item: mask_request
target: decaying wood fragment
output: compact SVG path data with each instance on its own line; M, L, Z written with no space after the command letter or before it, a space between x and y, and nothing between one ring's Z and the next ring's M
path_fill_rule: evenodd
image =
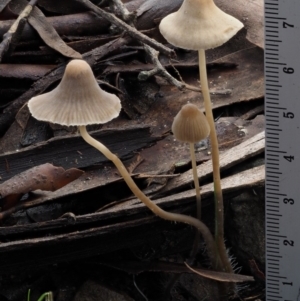
M69 135L69 136L53 138L45 142L39 143L35 145L12 152L6 153L0 155L0 175L3 181L29 168L45 163L50 162L56 165L65 168L71 168L73 167L82 168L107 161L107 159L97 150L89 146L80 136ZM111 129L103 131L96 131L91 133L91 135L106 145L112 152L117 154L121 158L128 158L132 156L132 152L151 145L161 137L151 137L149 126L136 126L125 129ZM9 162L10 170L8 173L3 167L6 161Z
M110 23L101 18L97 18L94 14L89 12L84 13L80 13L68 15L47 17L47 22L51 24L55 29L60 36L70 36L75 37L86 36L99 35L107 32ZM22 33L21 41L29 41L36 40L38 36L30 24L26 24ZM13 24L14 20L0 21L0 36L4 35L8 31L12 24Z
M76 224L82 226L101 221L108 224L117 218L120 223L123 219L127 221L129 216L133 221L145 216L145 212L156 219L160 219L153 215L151 211L142 203L138 200L134 199L107 209L100 212L76 216ZM244 191L251 189L260 188L264 187L264 181L265 167L263 165L242 172L221 180L225 199L239 194ZM178 208L185 208L195 203L195 193L194 189L193 189L156 200L156 204L168 210L178 211ZM62 219L51 220L41 224L40 223L9 227L0 227L0 241L3 236L7 237L12 234L21 233L24 235L30 233L34 230L38 235L38 232L48 228L55 228L65 223ZM33 201L25 202L9 211L1 213L5 216L23 208L29 208L50 202L52 199L48 192L43 192L40 198ZM204 206L212 202L213 194L213 183L202 186L202 197ZM53 236L50 240L55 241L57 236ZM67 234L64 234L65 239L67 239ZM0 245L0 253L1 251L1 243ZM84 231L81 232L83 235Z
M233 195L237 195L241 193L241 191L257 187L264 187L265 171L265 167L263 165L241 172L229 177L222 179L223 194L225 199ZM161 198L155 200L156 204L166 209L176 208L176 206L188 206L189 203L195 203L195 192L194 188L186 191L174 194ZM139 212L147 210L147 208L137 199L133 199L122 204L108 209L101 212L103 219L107 214L112 213L116 214L120 209L123 213L130 214L135 214ZM204 207L207 204L212 202L213 198L214 190L213 183L202 186L201 193L202 198ZM141 208L145 207L144 209Z
M38 79L47 73L52 69L56 67L55 65L43 65L23 64L0 64L0 78L9 78L20 79L20 80L24 79L28 79L34 81Z
M264 131L260 133L223 153L220 154L220 166L221 172L235 165L259 154L264 152L265 144L265 133ZM193 177L191 171L184 172L180 176L170 180L168 184L159 192L158 192L156 197L171 193L176 190L183 189L181 188L187 187L193 183ZM198 176L201 181L211 175L212 175L212 161L210 160L197 167Z

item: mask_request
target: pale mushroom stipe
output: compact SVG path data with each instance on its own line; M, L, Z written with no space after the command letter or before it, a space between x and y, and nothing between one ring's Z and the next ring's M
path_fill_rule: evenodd
M215 192L215 218L216 222L215 233L215 238L218 251L225 268L226 272L232 272L232 268L227 254L224 239L224 218L223 199L220 176L218 143L212 110L207 78L205 51L207 49L218 47L226 42L238 32L244 26L241 22L235 18L225 13L216 6L213 0L184 0L182 5L179 10L163 18L159 26L160 32L169 43L181 48L198 51L200 80L206 115L210 128L210 138L212 150L213 173Z
M53 91L31 98L27 104L31 113L36 119L69 126L78 126L82 138L89 144L101 152L105 157L113 162L126 183L136 197L142 201L153 213L164 219L172 221L187 223L195 227L202 234L207 246L208 254L214 267L217 266L219 261L214 240L207 226L197 219L192 217L181 214L166 212L149 199L138 187L133 180L120 159L101 143L89 135L86 129L86 125L106 123L119 115L121 108L120 101L118 97L102 90L98 85L90 67L84 60L72 60L67 66L63 77L59 85Z
M172 126L172 131L174 136L177 140L182 142L189 143L193 175L194 182L196 193L197 214L197 218L201 221L201 198L199 182L197 172L195 152L194 144L201 141L209 136L210 130L209 125L205 116L194 104L185 104L181 109L175 117Z

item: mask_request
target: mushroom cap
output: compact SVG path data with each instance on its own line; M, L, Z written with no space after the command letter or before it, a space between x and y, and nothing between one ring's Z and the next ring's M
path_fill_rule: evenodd
M185 104L181 109L174 119L172 126L172 131L175 137L178 141L190 143L196 143L208 137L210 132L210 128L207 120L204 114L198 109L196 105L192 104Z
M235 18L225 13L216 6L213 0L185 0L178 11L163 18L159 26L160 32L169 43L178 47L191 50L208 49L217 47L225 43L239 31L244 26L241 22Z
M96 124L105 123L118 116L120 112L121 108L120 100L116 95L103 91L99 86L88 63L82 60L74 59L67 66L61 82L55 89L50 92L31 98L28 103L29 110L34 117L39 120L70 126L82 126L92 124Z

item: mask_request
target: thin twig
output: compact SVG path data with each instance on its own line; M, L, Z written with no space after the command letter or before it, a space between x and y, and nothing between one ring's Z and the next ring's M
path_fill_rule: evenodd
M198 92L202 91L197 87L195 87L179 81L170 74L164 67L161 63L158 58L159 52L147 44L142 42L143 47L147 55L149 56L152 63L155 67L151 70L147 71L143 71L139 73L138 78L141 81L145 81L151 77L158 74L165 78L170 84L175 86L180 90L189 89ZM112 0L118 12L121 16L124 21L129 20L129 24L134 28L134 22L132 18L131 14L120 0Z
M7 33L3 34L3 39L0 45L0 61L1 63L3 56L10 50L8 49L12 50L12 45L16 44L17 41L20 36L21 32L22 32L26 22L26 20L30 14L33 8L36 4L38 0L31 0L11 26Z
M114 4L114 11L116 15L120 15L122 16L122 20L126 22L128 24L133 27L135 27L135 23L136 19L137 16L135 12L129 12L121 0L114 0L111 2L113 6Z
M154 64L155 68L149 71L143 71L139 73L138 78L139 80L144 81L146 80L150 77L156 74L162 75L169 83L175 86L180 90L183 90L186 86L187 85L183 83L174 78L167 70L163 67L158 58L159 52L152 48L147 45L144 45L145 52L148 54L153 64Z
M82 4L87 8L91 10L101 17L127 32L129 36L150 46L158 50L162 53L163 53L169 57L174 57L175 55L175 51L169 48L141 33L136 29L118 18L114 15L105 11L102 9L98 7L88 0L74 0Z

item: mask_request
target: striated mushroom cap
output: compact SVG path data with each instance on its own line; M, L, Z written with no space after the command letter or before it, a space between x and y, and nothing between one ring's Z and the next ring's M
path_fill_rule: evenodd
M108 122L119 115L121 108L120 100L116 95L103 91L99 86L93 74L91 67L85 61L76 59L71 61L67 66L63 77L60 83L55 89L50 92L31 98L28 103L29 110L34 117L39 120L69 126L80 126L92 124L100 124Z
M225 13L216 6L213 0L185 0L178 11L163 18L159 26L160 32L169 43L177 47L191 50L208 49L217 47L225 43L237 33L244 26L241 22L235 18Z
M181 109L174 119L172 126L172 131L175 137L178 141L190 143L196 143L208 137L210 132L210 128L207 120L204 114L198 109L196 105L192 104L185 104Z

